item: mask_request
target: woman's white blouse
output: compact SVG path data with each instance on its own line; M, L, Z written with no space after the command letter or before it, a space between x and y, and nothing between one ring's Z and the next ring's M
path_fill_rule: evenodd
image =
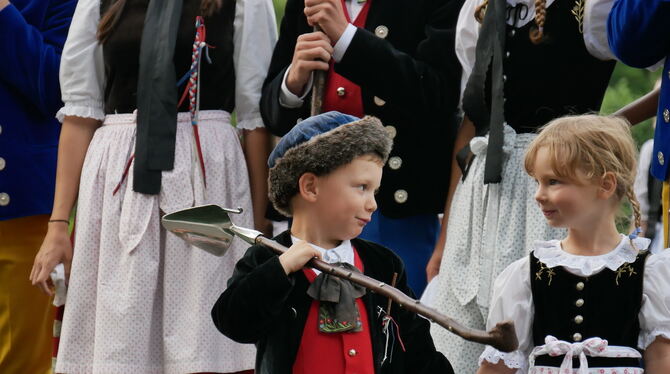
M62 55L60 71L60 84L64 105L57 114L57 118L62 122L64 116L75 116L100 120L104 120L104 91L105 81L102 48L96 37L97 30L100 19L100 0L79 0L72 21ZM236 12L234 20L234 64L236 81L235 106L237 117L237 127L250 130L263 126L259 106L262 85L266 76L277 35L273 4L271 0L236 0Z
M587 0L584 5L583 36L586 48L591 55L602 60L610 60L615 58L609 47L607 37L607 18L613 4L613 0ZM461 94L462 94L475 63L475 50L481 24L474 17L476 7L484 0L465 0L457 21L455 43L457 56L463 69L461 85ZM507 19L508 25L520 28L534 20L535 10L535 0L507 0L508 6L515 6L521 2L528 7L528 16L523 19L517 20L515 25L513 19ZM550 12L551 5L557 0L546 0L546 11Z
M486 329L491 329L495 324L507 320L514 321L520 349L510 353L504 353L488 346L480 357L480 365L484 360L495 364L502 360L507 367L520 369L516 373L526 373L528 366L528 356L533 348L532 329L534 307L530 282L530 272L529 255L509 265L499 276L494 283L493 295ZM666 250L658 254L647 257L644 273L642 306L639 315L641 328L638 340L638 348L645 349L659 336L670 339L670 250ZM619 245L609 253L598 256L580 256L569 254L561 249L560 241L555 240L536 243L534 250L535 256L549 268L562 267L569 272L579 276L588 277L605 269L616 270L623 264L634 262L639 249L646 249L650 241L644 238L634 239L636 249L631 246L628 237L623 235Z

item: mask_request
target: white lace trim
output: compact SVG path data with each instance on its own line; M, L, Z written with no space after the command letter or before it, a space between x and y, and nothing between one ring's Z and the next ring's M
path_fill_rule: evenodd
M509 353L502 352L490 346L486 346L485 351L480 355L479 362L480 367L484 360L492 364L497 364L502 359L504 363L508 368L517 369L521 369L522 372L526 372L527 366L527 360L525 356L522 352L517 350Z
M631 246L629 238L625 235L621 234L621 241L618 246L607 254L596 256L582 256L570 254L562 249L559 240L543 241L539 241L534 244L534 255L549 268L561 266L566 268L583 276L590 276L606 268L615 271L625 263L630 263L634 262L639 251L648 248L650 240L646 238L637 238L633 240L635 248Z
M92 101L80 101L76 102L66 102L64 106L57 112L56 117L61 124L65 116L75 116L85 118L90 118L102 121L105 119L105 115L102 102Z
M259 128L263 128L265 127L262 119L260 115L260 114L256 116L251 116L250 118L240 119L238 116L238 121L236 126L238 129L249 130L253 130Z
M670 329L655 328L651 333L641 332L638 339L638 347L641 349L646 350L650 344L652 344L656 338L660 336L667 339L670 339Z

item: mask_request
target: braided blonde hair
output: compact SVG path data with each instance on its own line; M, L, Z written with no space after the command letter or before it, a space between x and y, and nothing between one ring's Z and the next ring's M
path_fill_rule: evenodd
M535 0L535 20L536 26L532 28L529 33L530 39L533 44L538 44L542 42L544 38L544 28L546 16L546 0Z
M529 33L530 40L534 44L538 44L542 42L544 38L544 27L546 16L546 0L535 0L535 20L536 26L531 29ZM489 1L490 0L485 0L475 8L474 16L477 21L481 24L484 18Z
M541 129L539 134L530 144L525 155L524 168L532 176L536 157L540 148L546 147L551 158L553 172L560 178L565 178L571 180L577 180L577 170L582 171L588 179L597 179L602 177L607 173L612 173L615 177L617 184L615 192L616 197L620 202L626 197L632 206L636 230L640 227L641 223L640 205L633 191L633 187L636 173L637 155L636 147L632 138L628 122L622 118L610 116L584 115L563 117L551 121ZM631 235L631 245L633 238L637 235Z

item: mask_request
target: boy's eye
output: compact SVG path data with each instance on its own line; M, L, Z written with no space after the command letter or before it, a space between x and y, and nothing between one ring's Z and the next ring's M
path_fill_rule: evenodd
M360 184L362 185L359 185L356 187L362 191L365 191L367 189L367 185L365 184Z
M560 181L559 181L555 179L551 179L547 182L549 182L549 185L555 185L560 184Z

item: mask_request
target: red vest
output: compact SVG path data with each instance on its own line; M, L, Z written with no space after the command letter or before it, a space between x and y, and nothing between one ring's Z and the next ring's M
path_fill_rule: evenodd
M327 75L324 94L323 105L323 112L332 111L334 110L359 117L363 117L364 113L361 91L360 87L335 72L333 65L333 61L331 61L330 68ZM342 0L343 9L347 20L355 26L363 28L365 25L372 0L367 0L354 22L351 22L344 0Z
M362 326L362 331L356 332L334 333L323 333L318 330L317 324L319 308L319 302L315 300L311 305L304 329L299 349L292 370L292 374L374 374L374 369L372 348L367 310L362 298L358 298L356 302L360 315ZM317 277L314 271L310 269L302 269L310 283ZM363 264L354 248L354 265L363 272Z

